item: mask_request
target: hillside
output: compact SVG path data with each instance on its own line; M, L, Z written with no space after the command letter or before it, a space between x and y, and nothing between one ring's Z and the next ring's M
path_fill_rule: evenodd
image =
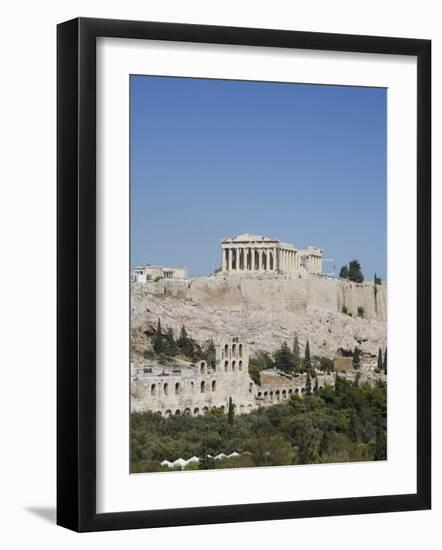
M160 317L163 327L171 327L177 335L183 324L193 339L202 342L211 339L229 338L237 336L248 343L252 353L261 350L271 352L283 341L291 342L296 332L302 346L308 337L312 354L332 357L352 351L356 345L367 355L376 357L379 348L386 349L386 286L360 285L340 280L314 277L282 278L231 277L209 277L184 281L164 281L131 284L132 351L133 359L141 358L146 343L144 331L152 332ZM358 308L362 308L363 317L358 317ZM348 314L342 313L344 307Z

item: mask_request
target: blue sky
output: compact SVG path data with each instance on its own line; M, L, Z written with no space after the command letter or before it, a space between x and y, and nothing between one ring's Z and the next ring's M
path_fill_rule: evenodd
M324 249L324 256L335 261L324 264L324 271L329 272L355 258L360 260L366 279L372 280L374 272L386 278L386 89L143 76L131 76L131 264L187 265L192 274L205 274L221 264L220 241L225 237L248 232L278 238L299 248L317 246Z

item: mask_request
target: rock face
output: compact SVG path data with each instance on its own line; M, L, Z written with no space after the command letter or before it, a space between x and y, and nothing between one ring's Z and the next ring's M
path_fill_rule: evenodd
M302 346L309 340L312 355L335 357L340 351L347 352L358 346L363 353L375 357L380 347L383 351L386 346L386 285L359 284L323 277L307 275L288 278L278 277L251 277L230 275L200 278L186 281L163 281L131 284L132 349L134 358L142 354L145 344L144 331L154 329L159 317L163 327L171 327L177 336L183 324L191 336L199 342L213 339L238 337L249 345L252 355L259 350L271 352L284 341L291 342L296 332Z

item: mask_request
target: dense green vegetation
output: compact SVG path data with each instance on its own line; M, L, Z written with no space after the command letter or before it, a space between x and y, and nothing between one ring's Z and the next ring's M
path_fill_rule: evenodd
M309 341L307 340L305 345L304 358L301 358L300 347L299 341L296 333L293 342L292 349L290 349L287 343L283 342L280 347L275 350L272 356L264 352L259 352L256 356L249 359L249 373L253 381L259 385L261 384L260 375L261 371L267 369L275 369L281 372L294 376L301 373L307 373L311 376L315 376L315 367L325 372L330 373L335 370L334 361L326 357L316 357L315 359L311 358Z
M176 340L173 331L170 327L164 331L161 324L161 320L158 319L156 330L152 332L146 332L145 334L152 347L144 352L145 359L156 359L160 364L164 364L176 357L192 362L204 360L211 364L215 362L215 348L213 340L209 340L202 346L189 336L184 325L182 326L179 336Z
M359 261L354 259L354 260L350 261L348 265L349 266L345 265L341 267L339 275L340 278L347 279L353 282L360 283L364 282L364 275L363 275Z
M227 415L218 409L213 409L203 416L176 416L165 418L151 412L131 414L131 472L144 472L169 470L159 465L162 460L172 461L180 457L187 459L193 456L200 457L201 461L187 467L191 469L202 469L359 461L386 460L386 385L380 381L374 386L359 383L357 378L353 383L337 375L334 387L328 385L319 391L316 376L310 376L310 390L303 399L294 393L287 404L280 404L258 410L246 415L235 415L233 404L229 401L229 411ZM235 451L241 453L239 457L216 460L206 457L222 453L229 454Z

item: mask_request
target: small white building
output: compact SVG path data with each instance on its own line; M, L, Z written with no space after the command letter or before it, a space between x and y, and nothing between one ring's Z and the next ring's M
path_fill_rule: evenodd
M144 283L150 280L154 281L160 279L186 279L188 276L188 270L186 266L156 266L148 263L145 267L137 267L133 269L131 278L132 282Z

